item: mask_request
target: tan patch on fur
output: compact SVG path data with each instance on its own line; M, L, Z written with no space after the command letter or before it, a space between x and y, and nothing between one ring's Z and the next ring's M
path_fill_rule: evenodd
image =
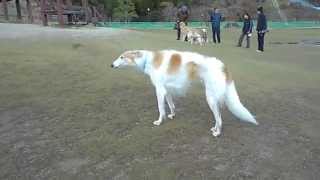
M193 62L188 62L186 66L187 66L188 76L188 77L190 80L194 80L198 75L198 65Z
M162 53L157 51L158 52L154 52L153 56L154 54L153 61L153 66L156 70L157 69L161 66L163 59L163 54Z
M178 54L173 54L170 59L168 70L167 69L168 74L172 74L176 73L179 69L181 65L181 56Z
M224 66L223 69L223 73L225 74L226 80L227 83L231 83L232 81L232 77L231 73L227 67L228 66Z

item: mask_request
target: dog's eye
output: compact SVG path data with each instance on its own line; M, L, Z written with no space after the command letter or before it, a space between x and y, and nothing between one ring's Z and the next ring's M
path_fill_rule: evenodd
M124 57L122 56L120 56L120 59L124 59Z

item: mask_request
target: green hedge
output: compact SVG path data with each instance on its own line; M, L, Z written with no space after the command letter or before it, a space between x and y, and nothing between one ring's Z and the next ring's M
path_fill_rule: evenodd
M98 22L97 25L99 27L110 27L114 28L133 29L173 29L174 25L174 22L130 22L126 23L122 22ZM320 28L320 21L291 21L286 23L282 22L272 22L268 22L269 29L290 29L311 28ZM221 27L226 28L231 26L234 27L241 27L243 23L239 22L223 22ZM210 23L206 22L189 22L188 26L195 27L204 27Z

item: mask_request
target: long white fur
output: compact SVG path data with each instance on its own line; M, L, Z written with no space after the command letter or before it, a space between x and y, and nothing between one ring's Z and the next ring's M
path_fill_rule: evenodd
M201 36L201 35L195 32L190 31L189 33L188 31L187 37L188 41L192 44L200 44L201 46L203 45L205 41Z
M135 66L149 76L154 86L155 86L158 103L159 114L159 118L152 123L155 125L160 125L166 117L165 106L165 101L169 104L170 112L168 118L173 119L175 115L175 106L172 100L172 91L182 91L188 87L191 81L189 77L187 65L190 61L197 65L199 78L201 79L205 86L206 98L210 108L212 111L215 118L215 126L211 129L213 136L218 136L221 134L222 126L222 121L220 111L220 106L225 104L232 113L241 120L255 124L258 124L254 117L241 103L233 81L228 82L224 71L225 65L219 60L214 57L208 57L197 53L189 52L181 52L173 50L165 50L158 52L163 55L161 66L159 68L155 68L153 63L155 54L154 52L145 50L126 51L113 62L112 67L117 68L125 66ZM179 54L181 57L181 64L178 72L171 74L167 73L170 63L170 59L173 54ZM135 54L134 63L127 63L131 61L124 56L129 53Z
M203 44L208 43L208 36L207 29L203 28L192 28L188 26L187 27L185 22L180 22L181 34L181 41L184 41L186 38L187 36L188 41L192 44L196 44L205 45Z

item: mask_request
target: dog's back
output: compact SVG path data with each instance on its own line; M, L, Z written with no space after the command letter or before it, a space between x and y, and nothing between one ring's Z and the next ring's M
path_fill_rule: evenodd
M204 56L197 53L187 52L180 52L172 50L163 50L163 51L156 52L162 55L161 65L157 67L153 66L152 70L155 75L160 78L156 78L168 87L173 88L179 90L185 89L189 85L192 80L201 79L207 81L208 73L212 74L217 77L223 76L222 70L224 65L221 61L214 58Z

